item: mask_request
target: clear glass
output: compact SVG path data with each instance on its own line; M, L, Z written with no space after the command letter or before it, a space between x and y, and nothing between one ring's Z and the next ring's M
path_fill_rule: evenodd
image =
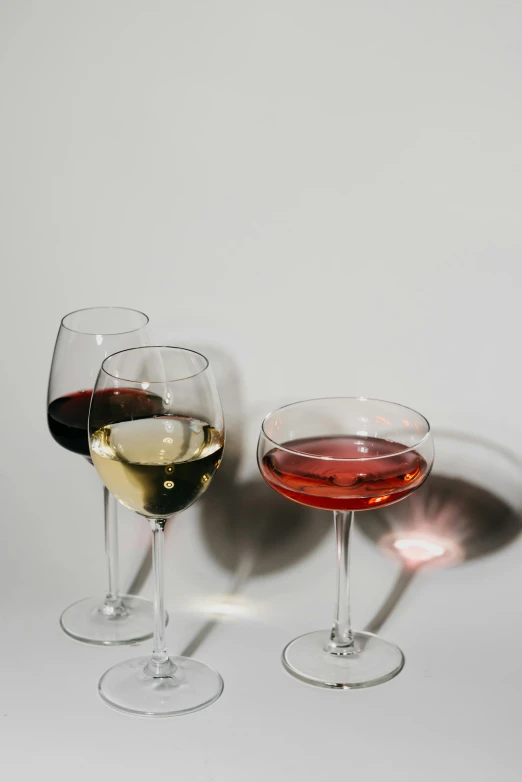
M98 307L71 312L62 319L56 341L49 379L47 405L49 429L54 439L67 450L84 457L90 464L88 429L88 413L93 387L102 362L110 354L126 348L146 344L148 317L139 311L116 307ZM70 606L62 613L60 624L67 634L79 641L101 645L117 645L133 643L152 637L153 607L150 601L138 596L120 594L118 575L118 550L117 503L104 486L105 547L108 573L108 588L105 597L99 596L83 599Z
M341 689L366 687L387 681L399 673L404 665L404 656L398 647L370 633L352 631L350 617L349 573L350 535L355 511L364 511L398 502L414 492L427 479L433 463L434 453L429 424L422 415L402 405L372 399L341 397L302 401L284 407L268 415L263 422L258 444L258 462L261 473L270 486L287 498L308 506L333 511L336 537L337 563L337 596L332 628L306 634L289 643L283 653L283 664L288 672L307 683L324 687Z
M224 425L222 409L214 378L207 359L199 353L181 348L161 346L149 346L119 352L104 361L95 386L89 416L91 458L103 481L120 502L145 517L152 528L155 625L152 657L136 658L116 665L105 673L99 684L100 696L112 707L131 714L146 716L171 716L190 712L206 707L219 697L223 688L222 678L216 671L190 658L169 656L165 643L163 546L164 530L167 519L191 505L208 488L220 463L224 444Z

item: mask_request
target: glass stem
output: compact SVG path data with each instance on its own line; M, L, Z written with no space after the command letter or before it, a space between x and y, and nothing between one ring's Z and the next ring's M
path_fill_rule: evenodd
M146 673L156 678L163 678L172 676L177 667L169 657L167 651L165 637L164 583L164 529L167 519L149 519L153 537L152 553L153 563L154 597L154 631L152 656L145 668Z
M101 610L104 615L111 619L121 618L127 615L127 611L119 592L118 549L117 506L117 501L104 485L104 507L105 529L105 547L107 560L108 574L108 591L105 598L104 604Z
M335 654L346 655L356 652L351 628L349 582L349 555L350 533L354 515L353 511L347 512L335 511L334 516L338 567L337 598L336 610L328 647L328 651Z

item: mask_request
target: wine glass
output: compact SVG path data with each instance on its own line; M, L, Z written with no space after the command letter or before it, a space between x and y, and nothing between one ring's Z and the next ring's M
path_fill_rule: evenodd
M148 346L126 350L109 357L102 364L94 390L89 416L90 450L93 463L105 485L121 503L145 517L150 523L152 535L155 626L152 658L137 658L118 664L105 673L99 684L100 695L112 707L127 713L150 716L167 716L191 712L205 707L218 698L222 691L223 682L219 674L202 663L186 657L168 657L165 640L163 566L164 529L167 519L191 506L209 486L221 460L224 446L224 425L222 409L214 378L207 359L199 353L184 348Z
M148 317L137 310L115 307L96 307L73 312L62 318L54 350L48 388L48 425L53 438L68 451L83 456L90 462L88 427L88 413L94 384L102 362L107 356L119 350L145 343ZM60 621L63 631L77 640L93 644L114 645L133 643L151 637L153 625L153 608L151 602L139 596L123 595L119 594L118 571L117 503L104 486L105 539L108 573L108 589L105 599L99 596L78 601L63 611Z
M404 665L404 656L398 647L370 633L352 631L350 620L349 585L349 541L354 512L389 505L405 498L421 485L429 474L433 463L434 452L429 423L422 415L406 407L384 401L362 398L339 397L303 401L285 406L268 415L263 421L258 446L258 463L262 475L269 485L284 496L304 505L333 511L336 531L338 571L337 602L332 631L322 630L306 634L289 643L283 653L283 663L288 672L307 683L330 688L360 688L385 682L399 673Z

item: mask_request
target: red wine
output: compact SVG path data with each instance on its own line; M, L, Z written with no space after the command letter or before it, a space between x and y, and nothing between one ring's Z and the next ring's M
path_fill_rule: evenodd
M260 465L261 473L270 486L285 496L304 505L331 510L362 510L391 504L405 497L421 484L427 475L428 465L424 458L414 450L403 452L406 446L379 438L351 436L336 436L292 440L281 445L285 450L274 448L264 456ZM312 458L316 455L329 458Z
M90 459L89 444L88 419L92 390L82 390L54 400L50 404L48 410L48 424L51 434L58 443L68 450L86 457ZM127 420L148 417L161 412L161 399L155 395L135 389L125 389L119 390L110 388L102 390L96 392L96 397L101 396L104 401L103 407L97 406L97 414L103 416L102 424L109 424L119 420ZM94 429L99 427L94 423Z
M63 447L75 453L89 457L88 420L89 407L93 390L84 390L53 400L50 404L48 410L48 426L53 437Z

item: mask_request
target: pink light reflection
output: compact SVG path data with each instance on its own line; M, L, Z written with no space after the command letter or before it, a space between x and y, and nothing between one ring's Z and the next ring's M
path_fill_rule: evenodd
M416 569L422 567L445 567L456 564L464 559L464 552L461 546L454 540L429 533L422 530L408 530L408 532L392 532L384 536L380 541L380 546L387 552L399 558L405 566L411 569Z

